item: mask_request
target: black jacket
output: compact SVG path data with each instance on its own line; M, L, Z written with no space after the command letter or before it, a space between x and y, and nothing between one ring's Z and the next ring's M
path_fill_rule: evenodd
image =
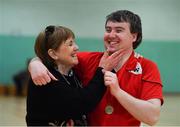
M60 73L54 69L51 68L50 71L58 80L59 81L52 81L46 85L42 86L38 86L33 83L31 79L29 82L27 100L27 110L26 121L28 126L36 125L37 126L47 126L52 122L57 121L61 123L69 119L79 119L82 115L86 114L94 109L103 96L105 92L106 88L104 84L103 74L102 72L102 68L98 67L96 71L94 76L87 86L83 88L79 87L77 87L77 83L71 78L67 80L72 84L70 86Z

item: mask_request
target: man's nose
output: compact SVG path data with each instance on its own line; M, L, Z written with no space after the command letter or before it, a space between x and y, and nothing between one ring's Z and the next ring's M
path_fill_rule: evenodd
M116 37L116 32L115 31L112 31L109 33L109 37L113 38Z

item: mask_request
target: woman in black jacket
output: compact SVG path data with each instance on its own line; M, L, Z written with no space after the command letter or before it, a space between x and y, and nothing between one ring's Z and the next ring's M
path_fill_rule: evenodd
M76 75L73 71L72 67L78 64L78 60L77 55L78 47L74 40L75 37L73 32L69 29L65 27L59 26L48 26L44 31L40 33L36 39L35 46L35 53L42 61L50 71L57 79L57 81L52 81L46 85L42 86L37 86L30 80L29 82L27 100L27 109L26 122L28 126L33 126L33 125L37 126L60 125L66 125L69 120L71 120L75 126L83 126L87 125L86 120L86 114L94 109L95 107L101 99L105 92L106 88L104 84L102 69L110 70L114 67L109 66L109 62L113 60L106 58L109 57L104 55L101 60L94 76L87 86L83 88L81 87L81 83Z

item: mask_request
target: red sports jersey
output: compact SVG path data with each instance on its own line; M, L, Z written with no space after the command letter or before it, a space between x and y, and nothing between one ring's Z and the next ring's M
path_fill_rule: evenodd
M161 79L160 78L160 74L157 67L155 63L149 60L142 57L136 58L134 55L134 51L128 60L118 72L116 72L117 76L118 76L120 88L122 89L131 95L135 97L140 99L145 100L156 98L162 99L161 100L162 104L163 102L162 87ZM106 94L103 97L101 101L96 108L89 115L89 125L94 126L138 126L140 125L140 121L136 120L127 110L123 108L119 102L112 96L108 90L107 90ZM76 71L84 85L85 85L90 81L93 76L101 58L103 54L104 53L96 52L82 52L78 54L79 63L76 67ZM110 104L113 106L114 110L112 114L106 114L105 109L108 104Z

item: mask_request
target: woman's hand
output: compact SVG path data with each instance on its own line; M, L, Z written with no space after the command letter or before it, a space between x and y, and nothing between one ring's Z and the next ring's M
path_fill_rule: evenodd
M110 71L115 68L118 64L122 56L122 53L119 51L114 52L113 54L109 55L107 51L105 51L100 61L99 66L100 67L104 68L105 70Z

